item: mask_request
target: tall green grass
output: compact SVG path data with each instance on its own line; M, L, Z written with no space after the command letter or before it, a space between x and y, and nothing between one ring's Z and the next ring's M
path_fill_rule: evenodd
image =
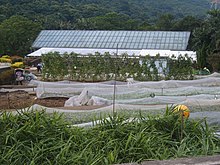
M189 157L201 155L211 155L220 153L220 139L214 135L215 130L207 125L205 120L198 121L188 120L184 120L184 130L181 129L181 122L178 116L167 112L165 115L157 115L144 116L140 114L140 116L129 121L127 117L117 115L111 116L107 119L102 119L101 124L88 128L73 127L62 115L55 113L51 116L42 111L28 111L15 115L5 112L1 113L0 120L0 164L21 165L30 164L49 165L47 164L56 165L86 165L84 164L95 165L112 164L130 162L141 162L145 160L152 160L157 159L159 160L182 157Z

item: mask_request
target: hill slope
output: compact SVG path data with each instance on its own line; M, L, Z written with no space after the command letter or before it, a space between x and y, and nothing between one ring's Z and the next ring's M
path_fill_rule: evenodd
M40 15L47 14L51 14L57 12L62 12L63 15L73 12L74 16L86 17L97 16L108 12L113 11L126 14L134 18L145 19L145 17L155 17L163 13L171 13L176 16L181 17L185 15L203 16L209 8L210 4L208 0L146 0L88 0L38 0L34 1L30 0L18 0L20 1L12 0L0 0L0 15L1 19L8 16L16 14L24 14L28 16L35 14Z

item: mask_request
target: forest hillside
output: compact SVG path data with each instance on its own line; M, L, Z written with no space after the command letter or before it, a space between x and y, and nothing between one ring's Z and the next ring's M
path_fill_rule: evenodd
M192 16L198 18L203 18L206 14L210 7L210 2L206 0L146 0L80 0L20 0L0 0L0 23L14 15L21 15L34 21L39 22L43 25L44 29L100 29L99 23L100 25L112 18L119 20L127 25L128 25L128 29L138 28L131 24L142 24L146 25L147 24L152 25L163 15L169 14L175 19L180 19L187 16ZM106 29L105 25L102 29Z

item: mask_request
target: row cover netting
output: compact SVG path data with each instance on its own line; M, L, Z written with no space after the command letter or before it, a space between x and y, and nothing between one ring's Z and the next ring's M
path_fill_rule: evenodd
M144 82L134 81L127 83L128 82L110 81L95 83L86 83L66 81L55 82L51 82L31 81L31 84L37 85L36 93L38 98L55 97L68 97L69 99L64 106L96 105L108 106L112 105L114 97L114 91L115 93L115 102L118 106L118 108L125 109L139 109L143 110L156 109L162 109L167 105L180 104L184 104L188 106L196 111L199 111L205 108L212 108L212 110L218 110L220 103L220 77L218 73L214 73L213 75L199 77L199 79L193 80L188 80L182 81L178 80L160 81L152 81Z
M178 80L158 81L153 81L143 82L133 81L132 83L108 81L109 82L91 83L84 83L67 81L55 82L44 82L32 80L31 83L37 85L37 89L36 90L38 98L55 97L69 97L79 95L85 88L88 92L87 94L90 96L97 96L109 99L113 98L114 86L115 85L116 94L116 98L121 99L136 99L148 97L152 94L156 96L186 96L202 94L207 94L218 95L220 90L220 77L208 77L203 79L191 80L186 80L182 81Z

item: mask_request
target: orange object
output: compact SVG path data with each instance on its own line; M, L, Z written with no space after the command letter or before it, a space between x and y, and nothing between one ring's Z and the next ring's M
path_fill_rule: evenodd
M184 105L178 105L173 109L173 113L182 113L185 118L188 118L190 115L190 111L188 107Z

